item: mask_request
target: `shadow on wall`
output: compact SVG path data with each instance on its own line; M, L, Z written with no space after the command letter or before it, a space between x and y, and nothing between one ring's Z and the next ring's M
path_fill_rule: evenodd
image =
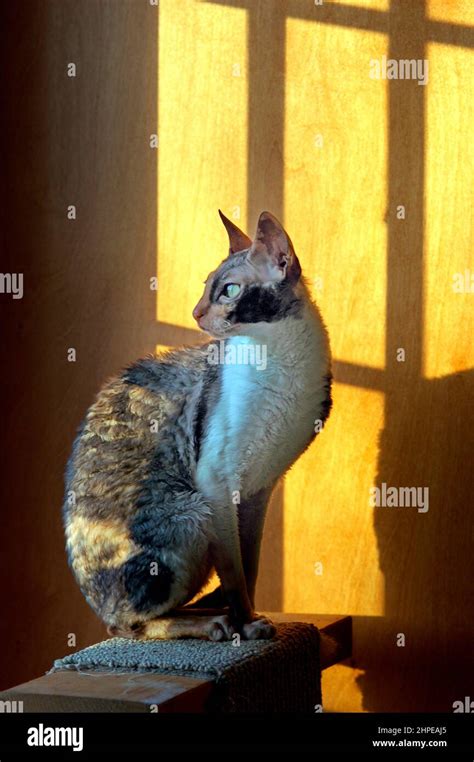
M150 277L156 275L156 153L149 148L149 135L156 129L157 91L157 9L148 4L108 1L79 4L72 0L25 0L15 3L3 3L0 8L3 166L2 179L2 271L24 273L24 297L20 301L1 295L2 362L2 420L1 541L0 689L42 675L56 658L70 652L73 634L79 648L104 637L105 630L84 600L67 566L60 509L63 497L63 472L77 426L103 381L132 359L153 350L157 342L155 291L150 290ZM77 77L67 77L67 63L76 62ZM76 220L67 219L67 206L76 206ZM76 362L68 362L68 348L76 349Z
M425 183L425 87L393 79L389 86L389 148L388 171L389 200L387 274L385 427L381 435L376 485L429 488L429 510L423 513L414 508L375 507L374 518L381 569L385 578L385 601L384 618L356 626L356 647L364 654L357 666L367 670L359 679L365 708L372 711L452 711L453 702L469 694L474 665L472 650L472 618L474 614L472 536L473 522L469 512L474 486L472 463L474 435L470 413L474 396L474 370L469 370L431 381L422 377L424 344L428 339L430 326L423 324L423 250ZM424 59L427 54L423 38L425 27L425 2L418 0L408 6L392 1L389 57L395 59ZM408 216L401 225L395 212L401 198L407 199ZM397 362L397 350L401 347L406 351L406 363ZM455 34L448 31L446 41L455 43Z
M474 665L472 649L473 585L474 571L472 525L472 497L474 489L472 463L474 436L472 424L472 401L474 397L474 369L444 378L433 380L407 379L411 389L407 395L406 386L389 394L394 414L388 421L380 440L380 455L376 485L429 487L429 510L423 514L414 507L379 507L374 509L380 564L385 577L385 614L379 618L356 618L354 624L354 662L365 671L357 680L363 694L363 707L370 711L452 711L453 702L470 695ZM407 453L416 453L414 458L407 458Z

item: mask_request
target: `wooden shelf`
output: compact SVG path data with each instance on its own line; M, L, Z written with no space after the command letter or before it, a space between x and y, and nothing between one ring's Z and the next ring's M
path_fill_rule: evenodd
M80 673L75 671L63 671L43 676L0 693L0 701L23 701L24 712L177 712L201 713L205 711L205 704L213 689L213 680L148 673L111 674ZM352 648L352 621L350 617L323 615L280 613L267 613L276 622L298 621L312 623L321 631L321 668L325 669L338 662L350 657Z

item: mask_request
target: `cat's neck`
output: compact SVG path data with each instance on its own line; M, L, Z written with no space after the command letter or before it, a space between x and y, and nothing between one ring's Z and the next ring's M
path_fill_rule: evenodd
M253 324L248 333L234 336L226 341L236 345L243 343L255 344L264 347L269 360L279 364L286 365L299 364L312 365L315 361L319 364L326 359L330 365L328 339L326 330L318 310L311 300L305 286L302 308L299 313L274 322Z

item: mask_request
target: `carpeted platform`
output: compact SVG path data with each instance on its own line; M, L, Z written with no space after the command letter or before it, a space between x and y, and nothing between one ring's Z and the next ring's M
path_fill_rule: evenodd
M153 672L212 679L216 686L207 709L213 712L315 712L315 705L321 705L321 694L319 652L319 631L312 625L298 622L277 625L277 635L271 641L243 641L237 646L231 642L217 643L193 639L161 641L144 641L112 638L55 661L51 672L70 669L84 671L125 673L134 672Z

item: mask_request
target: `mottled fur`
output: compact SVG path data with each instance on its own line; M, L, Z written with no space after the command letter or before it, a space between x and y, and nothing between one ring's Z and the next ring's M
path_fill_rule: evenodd
M89 410L77 436L67 468L64 513L68 558L79 584L90 605L114 632L141 637L199 636L214 639L229 638L237 629L246 637L270 637L273 631L271 624L253 613L253 598L266 505L275 483L315 437L315 419L324 421L330 410L330 358L327 334L300 275L300 268L290 240L274 217L263 212L254 244L223 216L230 238L230 255L207 280L205 292L194 312L200 326L228 342L264 342L268 350L268 366L263 370L247 365L217 366L209 363L208 345L174 351L135 362L104 387ZM190 601L204 585L214 567L218 570L223 589L208 601L229 604L229 617L163 617ZM240 283L241 293L229 300L221 292L228 282ZM247 251L233 251L248 242Z

